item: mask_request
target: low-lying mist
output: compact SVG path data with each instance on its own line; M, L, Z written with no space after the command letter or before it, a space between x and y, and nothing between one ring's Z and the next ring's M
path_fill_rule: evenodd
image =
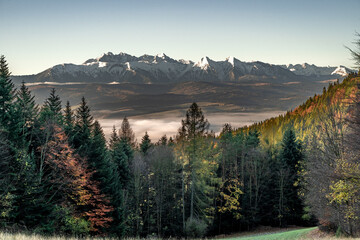
M166 134L168 138L169 136L173 137L177 134L178 130L181 125L181 120L185 118L185 116L181 117L175 116L165 116L155 119L150 118L148 119L138 117L134 118L129 117L129 121L133 130L135 133L137 141L141 141L142 135L143 137L146 131L147 131L152 141L155 142L162 136ZM225 123L229 123L236 128L262 121L268 118L274 117L284 113L283 111L267 111L259 113L257 112L235 113L217 113L205 114L205 116L208 120L210 124L210 130L214 131L217 134L219 134L222 128ZM114 124L117 130L121 127L122 119L100 119L99 121L104 131L107 138L109 137Z

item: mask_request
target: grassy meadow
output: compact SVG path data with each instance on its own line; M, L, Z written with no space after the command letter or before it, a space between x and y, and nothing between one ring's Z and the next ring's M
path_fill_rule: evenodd
M317 240L315 239L331 240L360 239L358 238L354 238L338 237L320 232L316 226L311 228L297 229L293 230L277 232L259 232L243 233L246 235L240 236L235 236L218 238L216 239L235 240ZM35 234L13 233L0 233L0 240L74 240L79 239L74 237L56 236L50 236L48 237ZM114 238L94 238L89 237L80 239L87 240L94 240L98 239L107 240L111 240ZM129 238L126 240L134 240L137 238Z

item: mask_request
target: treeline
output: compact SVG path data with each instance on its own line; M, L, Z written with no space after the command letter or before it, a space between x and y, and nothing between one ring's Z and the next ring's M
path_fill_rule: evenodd
M266 132L261 126L236 130L226 123L217 138L209 129L209 123L197 104L193 103L188 110L175 139L164 136L156 143L151 141L150 136L146 133L138 144L127 118L123 120L120 130L114 129L107 142L100 124L92 117L89 106L83 97L78 109L73 109L68 101L64 107L54 88L41 107L37 106L31 93L24 83L17 91L12 83L6 61L2 55L0 64L0 228L6 230L82 236L91 235L120 237L129 236L146 237L150 236L167 237L199 237L248 230L260 225L284 226L295 225L312 225L316 223L315 215L323 225L329 228L340 228L352 234L358 232L359 190L359 142L359 106L355 104L342 120L351 119L352 123L344 122L344 132L328 126L338 127L338 111L326 111L329 115L322 115L325 120L316 125L327 130L322 134L315 132L304 141L300 141L298 130L293 124L283 124L279 142L264 141ZM351 77L344 83L355 81Z

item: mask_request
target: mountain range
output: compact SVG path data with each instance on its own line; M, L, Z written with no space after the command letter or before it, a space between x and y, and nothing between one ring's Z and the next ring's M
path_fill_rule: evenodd
M250 62L245 62L233 57L229 57L222 61L216 61L212 60L208 57L203 57L197 62L182 59L176 60L164 54L150 55L143 55L139 57L134 56L124 53L114 54L110 52L96 58L87 59L83 64L62 64L56 65L44 71L34 75L20 76L14 76L15 82L24 81L28 83L40 82L75 83L83 82L90 83L138 83L143 84L166 83L175 83L192 81L197 82L201 81L208 82L241 82L254 81L278 83L313 80L323 80L333 78L343 78L352 70L343 66L333 67L320 67L306 63L302 64L275 65L258 61Z

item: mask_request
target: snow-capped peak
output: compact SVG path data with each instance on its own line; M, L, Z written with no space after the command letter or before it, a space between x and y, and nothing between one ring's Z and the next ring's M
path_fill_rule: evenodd
M234 57L230 56L227 58L227 60L234 68Z
M206 56L202 58L201 59L201 60L195 64L193 65L200 68L204 70L206 70L209 66L208 57Z
M331 74L331 75L338 74L336 75L347 76L348 74L348 73L345 67L343 66L338 66Z

